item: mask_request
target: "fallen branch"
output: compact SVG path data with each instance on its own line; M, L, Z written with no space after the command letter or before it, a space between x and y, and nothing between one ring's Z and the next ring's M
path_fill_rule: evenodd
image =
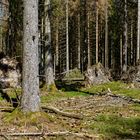
M2 137L3 137L7 136L6 137L10 136L14 137L27 136L41 136L39 137L48 136L64 136L65 135L66 136L71 135L82 138L88 138L92 139L99 138L99 136L97 135L92 135L85 133L77 133L66 131L62 132L51 132L45 133L41 132L35 133L0 133L1 138Z
M42 109L46 111L47 110L51 111L57 114L71 118L79 119L83 119L83 117L76 114L74 114L66 112L61 111L58 109L54 107L48 106L43 106Z
M139 99L135 99L131 97L128 97L123 95L117 94L118 95L108 92L110 93L107 93L108 96L120 98L125 100L129 102L136 103L140 104L140 100Z
M136 103L140 104L140 100L139 99L135 99L131 97L129 97L119 94L113 94L109 88L108 87L108 91L106 92L101 93L97 93L97 95L101 96L106 95L113 97L115 97L123 99L129 102Z
M79 115L66 112L61 111L58 109L54 107L50 106L42 106L42 109L45 111L50 111L60 115L65 116L71 118L79 119L83 119L83 117ZM13 107L0 107L0 110L12 110L15 108Z

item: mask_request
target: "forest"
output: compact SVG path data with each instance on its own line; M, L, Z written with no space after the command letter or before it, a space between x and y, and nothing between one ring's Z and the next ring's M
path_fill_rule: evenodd
M140 140L140 0L0 0L0 140L79 140Z

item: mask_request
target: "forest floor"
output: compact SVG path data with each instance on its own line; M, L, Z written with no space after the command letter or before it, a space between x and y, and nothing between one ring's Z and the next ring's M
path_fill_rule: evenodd
M25 139L36 140L42 139L49 140L99 140L140 140L140 89L129 84L125 84L120 82L113 82L105 84L99 85L89 88L81 88L80 83L73 83L69 82L66 84L62 85L62 82L60 85L58 84L59 91L55 93L47 93L42 89L41 96L42 112L26 114L27 115L23 114L17 109L11 112L8 108L6 109L5 107L10 107L10 102L9 104L2 98L0 98L0 109L1 107L0 116L0 139L15 140L27 140ZM13 93L10 95L14 97Z

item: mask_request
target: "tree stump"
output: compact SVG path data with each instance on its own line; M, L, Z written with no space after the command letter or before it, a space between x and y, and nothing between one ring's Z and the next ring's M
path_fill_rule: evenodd
M85 85L88 86L92 86L92 85L105 83L110 81L110 76L111 78L110 73L110 72L103 67L101 63L99 63L97 64L87 68L87 71L85 73Z

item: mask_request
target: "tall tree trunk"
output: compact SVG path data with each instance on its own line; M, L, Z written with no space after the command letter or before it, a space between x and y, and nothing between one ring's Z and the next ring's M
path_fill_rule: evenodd
M91 52L90 47L90 28L89 30L90 26L89 16L89 12L87 12L87 39L88 53L88 67L91 66L91 59L90 50Z
M69 19L68 6L68 0L66 0L66 71L69 72L69 24L68 21L69 23Z
M130 62L132 66L133 64L133 20L131 20L131 39L130 48L131 46L130 51Z
M39 111L40 106L39 89L38 67L38 0L24 0L24 11L23 24L24 28L23 45L23 75L22 80L23 78L22 85L23 90L21 102L21 107L24 112L34 112Z
M127 70L127 47L128 43L127 45L128 41L128 37L127 34L128 36L127 25L128 27L127 22L127 0L125 0L124 11L125 16L124 19L124 40L123 53L123 68L122 66L123 72L126 72Z
M122 73L122 67L123 63L122 61L123 55L122 57L123 53L123 46L122 39L122 35L120 35L120 65L121 75Z
M44 6L46 7L44 7L45 11L45 29L44 33L45 41L45 51L46 49L45 54L45 73L46 85L48 90L53 90L55 87L54 77L53 68L52 50L51 45L51 33L50 18L50 0L45 0Z
M138 0L138 17L137 30L137 51L136 62L138 62L140 58L140 0Z
M106 0L105 5L105 68L109 69L108 68L108 0Z
M80 23L80 13L78 13L78 68L81 69L81 42L80 38L81 36Z
M99 15L98 10L98 0L96 2L96 63L98 63L98 48L99 50L98 45L98 13Z
M58 26L59 22L58 24L58 18L57 16L56 23L56 66L58 66L59 62L59 24Z

